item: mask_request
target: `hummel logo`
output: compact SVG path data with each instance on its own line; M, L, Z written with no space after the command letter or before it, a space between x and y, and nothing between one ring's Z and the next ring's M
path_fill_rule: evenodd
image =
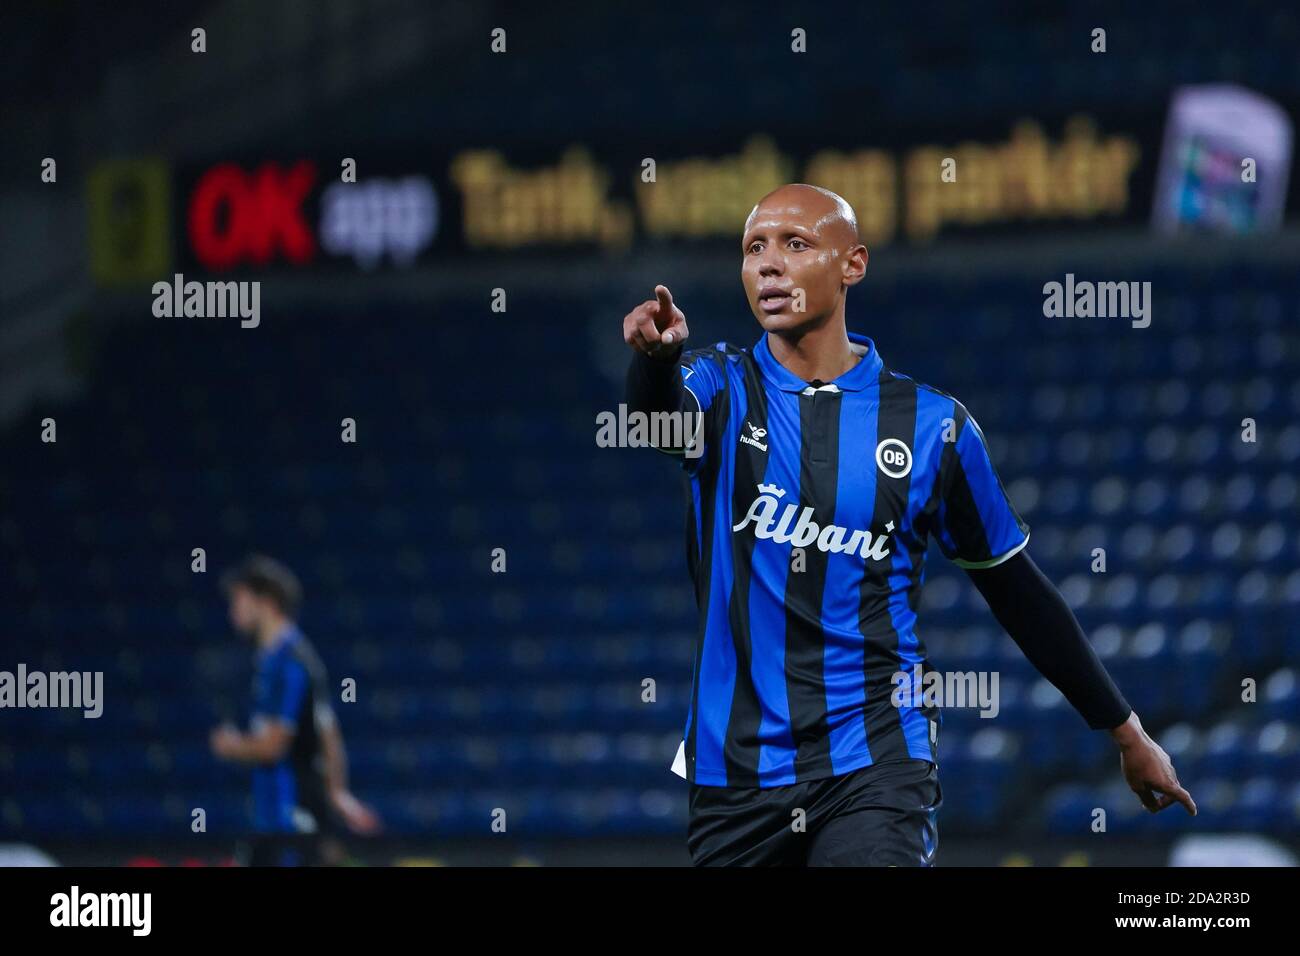
M768 451L768 445L761 443L761 439L765 437L767 433L767 428L759 428L746 421L745 424L750 431L750 436L740 435L739 442L751 445L762 451Z

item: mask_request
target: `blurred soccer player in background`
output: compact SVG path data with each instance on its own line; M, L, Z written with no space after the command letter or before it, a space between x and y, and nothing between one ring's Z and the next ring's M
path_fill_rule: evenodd
M700 614L690 713L674 770L691 782L687 845L697 865L931 865L937 845L939 707L924 700L916 675L931 672L915 626L927 544L933 535L945 555L965 570L1011 638L1094 729L1109 731L1119 747L1122 773L1145 807L1153 812L1180 802L1194 815L1195 804L1100 662L1067 604L1026 552L1029 531L1004 493L977 423L958 400L886 367L870 338L846 331L846 293L865 276L868 258L853 209L842 197L816 186L786 185L763 198L747 218L742 243L742 280L749 304L764 333L751 349L726 344L685 352L687 321L664 285L624 319L624 339L636 351L628 375L629 410L693 416L685 447L659 449L682 455L689 482L688 558Z
M211 751L220 759L252 766L253 776L254 837L248 861L251 865L310 865L339 862L343 851L336 838L339 823L356 834L370 834L379 828L378 816L349 792L344 742L331 703L325 667L295 622L302 592L295 574L276 560L253 555L224 576L221 584L229 600L229 617L235 630L255 643L256 659L250 727L246 733L226 724L211 731Z

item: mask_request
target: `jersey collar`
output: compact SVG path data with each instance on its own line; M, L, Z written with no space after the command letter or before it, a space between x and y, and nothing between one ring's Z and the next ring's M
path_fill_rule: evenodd
M847 336L852 343L864 345L868 350L857 364L831 382L841 391L859 391L876 384L884 365L871 338L850 331ZM801 393L810 386L791 372L774 357L768 344L768 334L764 333L751 351L765 378L772 384L783 391Z
M301 633L296 623L291 621L286 624L277 634L272 643L265 648L259 649L257 656L259 660L268 658L276 654L290 644L297 640Z

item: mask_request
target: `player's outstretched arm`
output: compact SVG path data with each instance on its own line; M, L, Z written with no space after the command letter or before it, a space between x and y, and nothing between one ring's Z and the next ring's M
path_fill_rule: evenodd
M656 298L641 303L623 319L623 338L635 353L627 375L627 403L630 410L650 414L661 412L676 412L682 407L683 391L679 362L688 333L684 314L673 303L671 293L664 285L655 287Z
M689 334L683 312L674 305L671 293L664 285L655 287L656 298L643 302L625 317L623 325L624 340L635 352L626 377L626 402L630 411L653 415L663 413L684 414L683 435L697 435L700 422L699 405L684 386L680 364L685 342ZM686 449L659 445L658 450L676 454L683 453ZM696 447L687 439L688 447Z
M1121 748L1121 769L1129 785L1147 809L1154 812L1180 802L1192 816L1198 811L1190 795L1179 783L1170 758L1143 730L1137 716L1117 688L1097 656L1074 615L1054 585L1041 572L1024 549L997 566L966 571L995 616L1039 672L1057 687L1093 729L1107 729Z

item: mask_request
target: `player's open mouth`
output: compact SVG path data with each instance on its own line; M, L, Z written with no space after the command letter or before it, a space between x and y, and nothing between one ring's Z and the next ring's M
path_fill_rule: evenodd
M766 292L760 294L759 299L760 308L765 312L770 313L775 313L783 311L791 300L791 296L787 293L773 290Z

